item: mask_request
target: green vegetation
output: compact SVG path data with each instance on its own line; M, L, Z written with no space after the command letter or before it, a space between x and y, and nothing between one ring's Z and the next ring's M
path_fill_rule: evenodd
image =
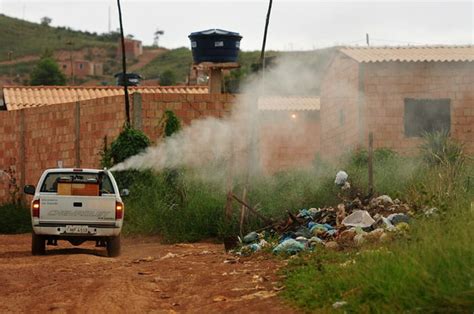
M66 81L66 77L65 76L60 69L56 61L50 56L44 56L37 64L31 73L30 78L30 85L65 85Z
M180 48L169 50L162 54L158 56L139 71L141 75L148 79L159 78L164 72L168 71L173 72L178 82L184 82L189 72L192 62L192 58L191 51L188 49L183 47Z
M71 49L71 45L68 45L69 42L73 43L72 48L76 50L88 47L97 47L108 48L116 45L117 36L113 34L107 34L99 35L95 33L76 31L69 28L61 27L53 27L25 21L0 14L0 28L2 31L0 34L0 61L5 61L10 59L9 53L12 53L11 57L14 60L20 57L32 55L41 55L47 49L53 51L61 49L66 50Z
M167 71L162 72L159 79L160 85L165 86L169 86L176 85L176 76L173 71L169 70L165 70Z
M412 225L409 239L401 239L385 246L368 248L358 252L333 252L321 248L314 253L294 260L286 271L288 278L285 283L287 288L283 295L287 300L307 311L331 311L333 302L344 301L348 304L341 309L351 312L397 313L416 310L422 312L471 312L474 307L474 291L472 287L474 272L474 253L472 247L472 240L474 236L473 212L467 203L459 203L454 206L446 217L423 219Z
M141 152L149 146L150 142L148 138L142 131L135 129L131 127L125 127L119 135L116 140L112 142L110 150L110 156L113 165L117 164L125 160L130 157L135 155Z
M0 234L6 234L25 233L31 231L31 221L29 209L20 205L8 204L0 205Z
M181 125L180 121L174 112L170 110L166 110L165 113L166 119L164 132L166 137L168 137L177 132L181 129Z
M474 175L474 163L463 156L457 143L448 138L446 133L426 136L420 158L404 158L385 151L376 154L376 187L378 192L397 196L411 203L417 217L411 225L407 236L386 244L369 246L360 251L335 252L320 248L315 252L293 260L285 271L287 277L284 298L306 311L327 312L333 310L332 304L339 301L347 302L340 310L351 312L403 312L416 310L423 312L471 312L474 308L474 251L471 244L474 236L473 212L474 189L467 180ZM358 168L364 173L364 152L351 156L350 175ZM440 164L425 157L441 152L455 151ZM437 207L437 213L428 217L424 216L422 205ZM356 172L355 179L360 184L361 174Z

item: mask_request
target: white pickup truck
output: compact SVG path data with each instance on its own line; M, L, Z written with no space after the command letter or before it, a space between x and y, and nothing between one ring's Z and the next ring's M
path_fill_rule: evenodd
M33 230L32 235L32 255L41 255L45 253L46 245L57 245L57 240L67 240L73 245L80 245L86 241L96 241L96 246L106 246L108 255L114 257L120 255L120 237L124 216L124 205L120 196L128 196L128 190L124 190L120 194L114 178L108 170L86 169L57 168L44 171L36 188L31 185L26 185L23 192L34 196L31 205L31 217Z

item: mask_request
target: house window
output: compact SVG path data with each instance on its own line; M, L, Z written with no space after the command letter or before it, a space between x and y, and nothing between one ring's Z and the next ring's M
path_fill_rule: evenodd
M81 62L79 65L80 70L81 69L83 69L83 64Z
M450 106L450 99L416 99L406 98L404 102L404 124L405 136L410 137L417 137L422 136L425 132L429 133L439 131L449 131L451 123Z

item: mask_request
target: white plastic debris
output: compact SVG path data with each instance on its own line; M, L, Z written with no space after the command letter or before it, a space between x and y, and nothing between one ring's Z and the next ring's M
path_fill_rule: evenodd
M343 186L346 182L348 178L348 174L344 171L340 170L336 175L335 182L335 184L339 186Z
M342 307L346 305L348 303L345 301L338 301L334 303L332 304L334 305L332 305L334 309L337 309Z
M348 226L366 228L371 226L375 221L366 210L355 210L354 212L345 218L342 222L343 225Z
M390 204L390 205L394 204L394 202L391 198L390 196L386 195L382 195L380 196L375 199L378 202L382 202L384 204Z

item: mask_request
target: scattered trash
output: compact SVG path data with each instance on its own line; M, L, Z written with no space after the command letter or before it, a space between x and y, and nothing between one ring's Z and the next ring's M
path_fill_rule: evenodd
M344 193L342 202L335 207L300 209L297 214L287 210L288 217L279 223L273 223L265 228L247 234L240 242L240 246L231 252L237 255L250 255L270 246L274 254L286 254L293 255L306 250L318 250L319 245L335 251L349 247L362 246L368 243L373 243L389 241L395 237L405 234L409 229L410 215L410 207L398 199L393 199L388 195L362 197L359 193L346 200L348 193ZM336 176L335 184L342 186L347 182L348 174L340 170ZM437 211L435 208L425 212L430 214Z
M245 243L251 243L259 239L257 238L259 237L257 232L252 232L250 233L245 236L244 237L242 241Z
M434 216L438 215L439 211L438 208L434 207L432 208L430 208L424 211L424 215L428 217L433 216Z
M347 303L346 301L338 301L334 303L332 304L334 305L332 305L334 309L337 309L342 307L348 304Z
M395 226L401 223L409 223L410 218L406 215L402 213L398 213L396 214L392 214L387 217L391 224Z
M350 215L345 218L342 222L343 225L348 226L366 228L370 227L375 221L366 210L356 210Z
M290 238L291 239L286 239L273 249L273 253L277 254L282 253L294 254L299 252L305 249L305 245L295 240Z
M335 182L335 184L339 186L343 186L347 181L348 177L348 174L344 171L340 170L336 175Z

